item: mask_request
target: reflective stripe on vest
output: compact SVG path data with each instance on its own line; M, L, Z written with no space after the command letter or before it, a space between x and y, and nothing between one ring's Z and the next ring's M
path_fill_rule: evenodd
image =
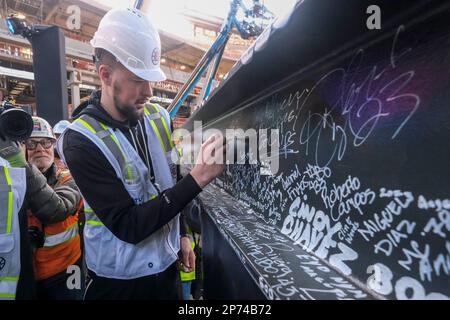
M153 128L157 134L161 145L165 153L171 150L174 146L169 130L168 126L164 118L161 114L159 107L153 104L148 104L149 108L145 105L144 110L145 114L149 117L151 124Z
M145 115L144 120L146 127L147 135L149 136L153 133L155 133L161 147L160 151L165 158L170 167L160 166L160 162L152 160L156 177L163 172L168 169L168 173L173 176L173 180L168 184L161 183L160 188L161 192L177 182L176 181L177 171L172 159L178 158L178 154L172 140L168 124L170 124L170 117L167 110L155 104L146 104L144 108ZM159 153L159 150L153 150L155 151L151 154L152 158Z
M174 180L167 157L166 151L171 145L169 128L166 124L171 120L166 110L161 108L158 115L156 106L152 111L147 110L144 115L144 128L147 138L147 144L155 175L155 184L152 183L148 169L133 146L124 134L119 130L114 130L87 115L83 115L71 124L70 129L78 132L87 137L91 142L97 146L109 162L135 204L141 204L154 199L158 196L158 190L157 185L161 187L159 190L164 190L173 186ZM99 276L117 279L132 279L158 273L163 271L176 261L179 248L179 216L177 216L167 224L139 243L135 244L127 243L117 238L101 221L84 197L86 221L84 231L85 254L87 267ZM64 162L64 134L58 141L58 150ZM111 195L111 201L114 201L114 195Z
M14 277L10 278L0 278L0 299L3 300L11 299L15 299L16 295L15 293L16 291L17 285L19 278L17 277Z
M0 203L5 206L2 208L7 208L6 215L0 215L0 234L4 234L8 235L11 234L12 214L13 196L11 182L8 167L4 166L1 171L0 178Z
M85 207L85 209L84 210L86 219L85 224L89 225L98 226L104 226L104 225L94 213L94 212L91 208Z
M90 117L86 116L82 117L74 121L80 123L90 130L93 133L99 137L115 157L119 164L121 168L125 168L127 166L126 162L126 158L119 143L116 138L108 129L104 124Z
M70 227L63 232L59 233L55 235L46 235L45 238L44 248L48 248L56 246L67 242L71 240L77 236L79 232L78 227L78 223L76 220Z
M22 168L10 168L8 162L0 157L0 207L5 209L0 210L0 300L10 300L15 299L16 295L17 285L19 278L21 265L20 256L20 237L19 214L25 195L26 181L25 170Z

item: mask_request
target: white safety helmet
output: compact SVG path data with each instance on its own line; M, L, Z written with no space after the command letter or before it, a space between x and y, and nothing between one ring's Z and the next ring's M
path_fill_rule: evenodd
M148 81L164 81L166 77L160 66L161 47L160 38L157 30L150 21L149 17L139 10L129 9L113 9L106 13L102 19L94 36L90 43L95 48L101 48L112 54L121 64L138 77Z
M45 119L38 117L32 116L33 122L33 130L30 137L33 138L47 138L56 139L51 126L50 125Z
M53 130L54 134L58 134L58 135L62 134L62 133L70 124L71 123L67 120L61 120L54 126Z

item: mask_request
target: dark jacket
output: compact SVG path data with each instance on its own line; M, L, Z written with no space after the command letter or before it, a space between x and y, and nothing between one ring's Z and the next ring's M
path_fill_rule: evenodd
M80 204L81 196L73 179L71 179L64 184L53 189L53 186L57 183L56 178L57 169L54 163L45 173L41 173L35 166L30 166L27 170L27 200L30 208L33 214L42 224L47 225L62 221L75 214Z
M27 203L25 202L22 206L19 212L20 240L20 254L21 266L19 278L16 293L16 300L31 300L37 298L36 287L36 283L34 278L34 274L32 260L32 256L33 252L28 234L28 222Z
M76 183L87 202L105 226L118 238L127 243L136 244L147 238L170 221L192 200L201 192L201 189L190 174L181 179L179 175L179 180L173 187L166 190L158 197L148 202L139 205L135 204L109 162L96 145L83 135L73 130L68 130L64 136L64 154L66 162ZM74 112L73 117L77 118L82 115L86 114L102 122L114 130L120 130L133 145L131 134L143 145L146 140L145 132L143 133L137 129L137 123L124 123L116 121L109 116L100 104L101 93L98 91L93 93L90 100L78 107ZM144 151L138 148L139 155L145 164ZM181 233L185 234L185 226L181 223ZM150 172L153 177L153 167L150 163Z

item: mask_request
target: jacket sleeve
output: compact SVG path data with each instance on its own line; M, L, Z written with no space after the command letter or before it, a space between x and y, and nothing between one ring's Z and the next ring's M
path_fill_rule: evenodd
M31 210L36 218L43 224L50 224L62 221L71 215L75 214L78 208L81 198L80 194L72 178L63 185L53 189L48 185L45 176L33 165L26 167L27 187L27 199Z
M128 193L115 171L102 152L89 140L78 132L70 130L64 135L64 146L63 150L66 163L80 191L89 205L104 225L118 238L126 243L137 244L144 240L168 223L181 212L186 205L200 193L201 189L190 174L186 175L171 188L164 191L154 199L142 204L136 205Z

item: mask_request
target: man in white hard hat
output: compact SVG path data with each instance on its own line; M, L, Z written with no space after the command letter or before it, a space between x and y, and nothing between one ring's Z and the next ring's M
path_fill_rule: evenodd
M94 92L89 101L79 106L71 116L76 119L58 140L59 154L70 170L84 198L86 219L84 236L86 260L89 277L85 299L180 299L180 278L176 263L179 253L185 271L193 271L195 258L190 241L179 221L179 214L187 204L199 194L203 188L224 170L224 164L216 164L214 156L224 152L223 139L214 136L201 146L199 162L186 177L179 177L178 167L172 163L171 156L174 150L171 135L171 122L168 112L160 106L149 104L148 100L152 96L151 81L161 81L166 78L160 67L160 39L157 31L145 14L136 9L113 9L104 16L91 43L95 49L96 66L102 85L101 91Z
M54 126L53 130L56 138L60 138L59 137L62 133L70 124L71 123L67 120L61 120Z
M45 119L38 117L33 117L34 128L29 139L25 140L28 162L39 170L45 178L45 182L55 191L55 195L64 203L64 210L57 209L52 199L40 203L40 207L32 207L28 219L29 231L41 236L42 242L34 244L33 261L35 277L37 284L37 298L44 300L81 300L83 296L82 287L74 288L68 287L67 281L72 271L68 269L76 265L80 271L79 284L83 282L81 243L78 228L78 214L82 206L80 193L67 168L57 166L55 162L54 149L56 138L50 125ZM39 192L34 196L39 197Z

